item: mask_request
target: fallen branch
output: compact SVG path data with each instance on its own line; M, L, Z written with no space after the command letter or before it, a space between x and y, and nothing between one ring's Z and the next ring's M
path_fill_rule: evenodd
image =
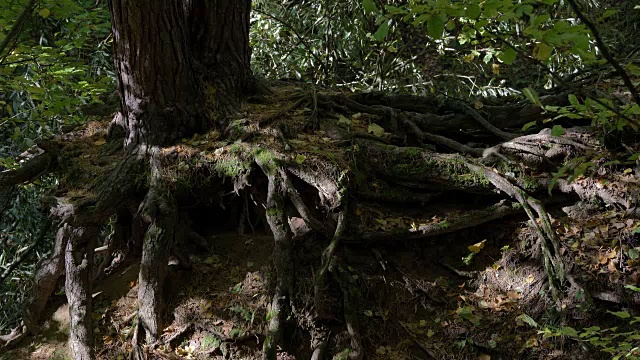
M7 187L31 181L41 175L50 167L53 157L50 153L44 152L35 156L23 163L21 167L14 170L8 170L0 172L0 188Z

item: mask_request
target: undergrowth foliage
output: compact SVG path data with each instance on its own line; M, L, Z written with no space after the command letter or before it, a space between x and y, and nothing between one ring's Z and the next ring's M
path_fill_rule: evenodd
M640 75L639 46L629 44L629 29L636 29L631 19L640 19L640 9L611 1L569 0L479 0L446 1L408 0L398 4L383 0L294 0L282 1L254 0L251 18L252 67L255 75L310 83L313 89L290 106L316 121L321 107L355 112L335 117L343 130L365 129L363 138L379 143L389 143L398 121L391 109L394 104L384 106L352 104L336 95L318 94L318 88L373 93L377 91L435 96L434 113L452 102L463 102L467 114L478 114L504 100L516 105L533 104L545 115L509 133L497 129L497 136L511 141L515 132L533 133L549 127L548 139L564 142L568 124L590 126L608 150L597 153L586 151L550 171L550 180L544 187L550 195L559 187L603 173L619 171L627 177L639 163L640 152L626 141L640 129L637 80ZM100 0L11 0L0 11L0 135L4 140L0 145L0 171L18 169L24 154L38 142L117 110L108 3ZM57 186L57 179L48 177L12 189L10 206L0 214L0 273L16 268L0 285L0 334L15 326L37 264L51 252L54 228L40 237L47 215L39 200ZM581 328L539 323L527 316L523 321L545 338L566 338L612 355L616 359L639 359L640 333L635 329L640 318L630 310L610 311L620 326L585 326ZM227 149L228 157L215 162L218 175L234 178L249 174L257 160L271 177L283 176L268 168L273 159L268 151L239 161L244 150L241 140ZM508 181L488 170L482 185L489 188L488 176L497 176L491 184L515 180L531 170L499 159L495 168L507 167ZM252 325L256 313L238 305L229 310ZM398 164L408 176L418 178L426 170L413 163ZM473 306L460 306L457 315L477 326ZM530 206L541 205L525 192L513 194L531 214ZM470 265L485 244L486 239L472 246L463 263ZM311 154L322 153L320 148L294 157L298 166L312 161ZM183 145L205 145L210 139L197 137L183 140ZM290 142L300 150L312 140L303 136ZM176 182L191 166L181 162L175 172ZM632 260L639 257L637 247L627 247L624 254ZM219 338L204 338L205 347L220 347ZM283 217L280 207L266 210L267 217ZM582 86L603 75L607 79L595 86ZM360 149L353 136L350 153L354 157ZM552 105L545 105L547 99L560 93L561 99ZM428 157L433 154L420 151L406 156ZM277 131L283 139L290 129L284 126ZM437 225L445 229L453 225L445 219ZM314 139L329 144L333 140L324 136ZM474 144L475 153L491 152ZM102 236L112 236L115 231L109 226ZM418 129L416 137L434 136ZM335 356L347 358L350 348ZM637 293L640 289L632 285L625 290ZM530 173L534 189L538 174ZM241 119L236 127L241 130L247 119ZM438 143L431 149L451 148ZM365 310L364 316L374 317L372 310ZM460 347L467 345L467 339L457 341ZM286 109L270 121L288 113ZM469 172L461 161L464 176ZM292 149L287 142L285 154Z
M107 107L103 102L112 100L100 96L114 92L115 84L112 59L109 11L105 1L64 0L44 0L40 1L12 0L0 6L0 42L4 47L0 49L0 138L0 170L13 169L20 165L18 155L30 148L37 142L60 133L65 128L80 125L90 119L86 113L96 114L86 110ZM30 288L31 277L39 261L48 255L52 248L53 228L35 248L27 250L44 224L46 206L41 207L38 200L56 184L55 178L44 178L31 184L20 186L13 191L11 206L0 218L0 274L12 266L18 266L0 286L0 332L5 332L19 320L21 305ZM21 257L28 250L28 256L15 264Z

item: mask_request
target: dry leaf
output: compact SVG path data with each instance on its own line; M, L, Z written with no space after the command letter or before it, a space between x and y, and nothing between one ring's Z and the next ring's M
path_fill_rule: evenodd
M478 253L484 248L486 241L486 239L484 240L468 247L468 250L474 253Z
M516 300L524 298L523 297L523 295L515 291L509 291L508 290L507 295L510 299L516 299Z

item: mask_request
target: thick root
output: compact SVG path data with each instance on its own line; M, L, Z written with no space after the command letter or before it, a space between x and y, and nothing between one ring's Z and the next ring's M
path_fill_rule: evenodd
M68 238L65 256L66 276L65 289L69 305L71 329L69 339L72 355L75 360L88 360L95 359L92 318L91 276L93 264L93 249L96 232L95 228L76 227L66 224L61 228L62 236Z
M268 180L268 189L266 218L273 234L275 243L273 255L273 259L275 270L275 291L268 314L269 323L268 334L263 345L264 360L275 360L277 356L277 344L281 341L283 324L287 316L287 304L292 293L294 271L292 253L293 247L292 234L285 211L284 203L286 191L281 174L273 159L265 160L256 159L259 165L267 176Z
M164 282L168 269L168 261L171 249L176 240L176 236L178 220L177 203L168 192L163 192L158 155L158 151L152 150L151 165L151 187L142 205L142 212L150 224L145 236L140 267L138 297L139 303L138 326L146 333L146 342L153 343L159 339L163 328L162 313L164 309L163 288Z
M37 331L40 317L45 308L47 302L54 290L57 282L64 271L65 263L65 251L69 239L61 228L57 233L53 252L48 259L44 261L37 271L34 277L34 288L29 299L27 301L23 317L24 333L32 333ZM7 345L15 343L17 338L7 341Z
M358 311L353 300L353 295L352 293L354 288L345 272L334 268L332 274L338 282L343 294L343 301L344 315L346 327L351 340L349 356L349 359L356 360L361 360L364 356L364 348L363 346L359 328Z

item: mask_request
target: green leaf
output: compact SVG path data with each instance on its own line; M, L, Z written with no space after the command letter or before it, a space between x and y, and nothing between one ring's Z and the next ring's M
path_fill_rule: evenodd
M574 328L570 327L563 327L559 330L562 335L578 338L579 336L577 332Z
M613 315L622 319L626 319L631 317L631 316L628 312L624 311L617 312L607 311Z
M389 31L389 21L385 19L374 34L374 38L379 41L383 41L388 35Z
M534 126L538 123L536 121L532 121L527 123L523 126L522 131L526 131L527 130L533 126Z
M575 107L575 106L579 106L580 104L577 98L574 94L570 94L569 93L568 98L571 104Z
M517 56L517 52L512 48L509 47L501 52L498 56L498 57L503 63L508 64L512 64L514 60L515 60Z
M373 312L370 310L364 310L363 312L365 316L371 317L373 316Z
M338 123L340 124L344 124L350 126L352 124L352 120L345 117L346 116L340 115L339 116Z
M373 0L363 0L362 3L363 9L367 12L374 13L378 12L378 9Z
M531 326L532 327L536 328L539 326L535 320L529 316L525 314L522 314L517 317L515 319L523 322Z
M623 286L627 289L628 289L635 292L640 292L640 287L638 287L631 285L627 285Z
M367 132L369 133L373 133L374 136L380 137L384 135L384 129L380 126L374 123L373 123L369 125Z
M632 248L628 250L627 253L630 259L634 260L638 260L636 259L640 258L640 253L637 248Z
M533 103L537 105L542 107L542 103L540 101L537 93L533 89L529 88L525 88L522 90L527 99L531 101Z
M535 47L533 52L533 56L537 59L541 61L547 61L550 57L552 53L553 49L548 45L544 43L538 43Z
M300 166L306 160L306 156L302 154L297 154L295 158L295 162L299 164Z
M466 12L466 16L471 19L476 19L480 16L481 12L481 8L476 4L471 4L467 7Z
M556 137L564 135L566 132L564 128L560 125L554 125L552 129L551 130L551 135Z
M41 17L45 18L49 17L50 13L51 13L49 9L46 8L42 8L38 13Z
M517 17L522 17L523 14L527 15L531 15L533 11L533 6L531 5L522 5L517 8L515 13Z
M429 36L435 39L440 39L444 31L446 22L448 18L446 14L433 14L429 19L427 23L427 31Z

